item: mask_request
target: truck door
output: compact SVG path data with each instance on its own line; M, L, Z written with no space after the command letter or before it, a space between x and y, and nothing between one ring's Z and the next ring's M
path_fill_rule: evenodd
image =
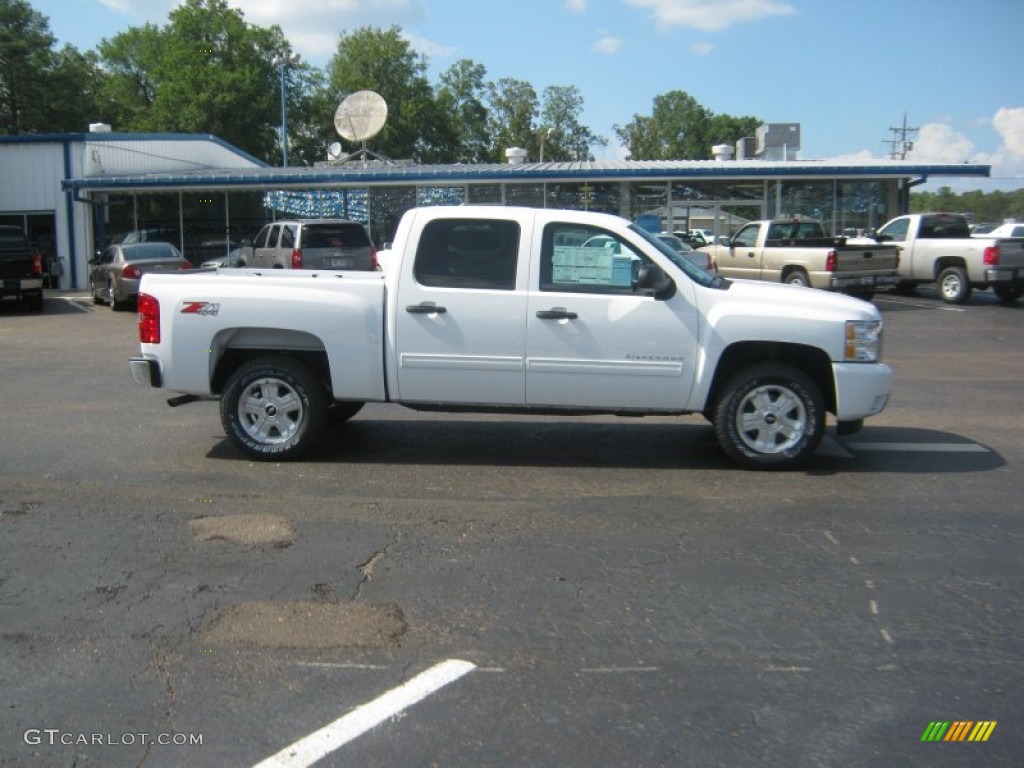
M266 224L257 235L253 242L251 263L247 266L254 267L267 267L272 266L272 260L273 246L276 245L277 235L279 227L272 224ZM270 242L270 238L273 233L273 245Z
M731 240L727 248L719 247L716 251L717 265L719 273L726 277L733 278L758 280L761 276L761 260L757 243L760 225L755 222L742 227Z
M692 388L697 355L697 313L693 303L694 289L690 281L678 276L676 294L665 301L633 288L640 265L651 263L638 246L609 231L592 226L555 221L535 233L534 253L539 253L530 278L531 292L526 316L527 338L526 380L528 404L538 406L655 410L678 410L686 408Z
M922 277L927 280L934 278L929 269L923 270L924 274L917 274L922 271L915 262L915 243L910 237L910 218L900 217L887 222L875 235L880 241L900 247L900 274L905 278L911 278Z
M407 402L438 402L474 405L523 405L525 401L525 333L527 258L520 258L520 249L528 247L529 233L520 222L513 219L466 217L428 220L411 242L418 242L415 257L403 262L396 321L398 399Z

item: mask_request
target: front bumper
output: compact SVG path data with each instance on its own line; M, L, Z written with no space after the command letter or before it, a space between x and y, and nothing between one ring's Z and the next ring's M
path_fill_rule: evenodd
M138 384L145 386L149 386L158 388L162 387L162 374L158 361L144 358L130 358L129 365L133 380Z
M878 414L887 406L891 390L892 372L890 366L880 363L832 363L836 390L836 420L841 421L854 421Z

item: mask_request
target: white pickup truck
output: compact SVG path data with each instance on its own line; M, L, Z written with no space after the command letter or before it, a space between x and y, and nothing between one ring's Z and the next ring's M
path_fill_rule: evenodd
M1016 302L1024 293L1024 238L1002 238L986 235L971 237L968 219L962 215L946 213L923 213L905 215L892 219L881 227L873 238L877 242L897 245L901 250L899 290L910 290L922 283L937 283L941 298L948 303L959 304L967 301L973 288L984 289L991 286L1001 300L1008 303Z
M899 280L899 251L895 246L872 243L848 244L845 239L828 236L820 222L807 219L779 219L747 222L732 238L720 238L716 244L698 249L710 253L719 273L726 277L787 283L843 292L868 300L879 287L895 285Z
M236 270L144 276L139 299L140 355L129 362L136 382L182 393L170 405L219 397L222 423L230 440L250 458L277 460L303 456L327 425L354 415L365 402L392 402L423 410L572 414L667 415L702 413L712 421L720 446L736 463L749 468L790 468L811 456L823 435L826 410L835 414L839 432L854 432L886 406L890 394L891 368L880 362L882 322L875 306L856 299L790 286L730 281L674 259L670 247L623 218L599 213L490 206L415 208L401 218L386 272Z

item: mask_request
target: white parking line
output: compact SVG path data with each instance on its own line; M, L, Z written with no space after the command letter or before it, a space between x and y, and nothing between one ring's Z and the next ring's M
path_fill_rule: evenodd
M989 449L974 443L957 443L949 444L937 443L933 444L929 443L846 443L846 447L855 451L885 451L918 452L965 453L990 453Z
M387 719L396 715L474 669L475 665L469 662L460 660L447 660L429 669L372 701L363 705L260 762L253 768L307 768Z

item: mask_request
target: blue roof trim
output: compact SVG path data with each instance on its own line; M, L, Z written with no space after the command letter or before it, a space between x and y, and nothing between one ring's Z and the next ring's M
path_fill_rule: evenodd
M0 136L0 144L63 144L67 142L161 141L206 141L217 145L240 157L261 167L271 167L268 163L256 157L212 134L169 133L120 133L83 132L79 133L30 134L26 135Z
M611 161L559 163L456 165L402 165L379 167L264 167L251 169L231 169L72 179L64 181L65 187L77 190L220 188L305 188L330 185L367 186L390 184L429 184L501 183L530 181L560 183L585 181L746 179L783 178L906 178L936 176L972 176L989 177L991 168L987 165L953 164L932 165L901 162L854 164L802 161L769 162L653 161Z

